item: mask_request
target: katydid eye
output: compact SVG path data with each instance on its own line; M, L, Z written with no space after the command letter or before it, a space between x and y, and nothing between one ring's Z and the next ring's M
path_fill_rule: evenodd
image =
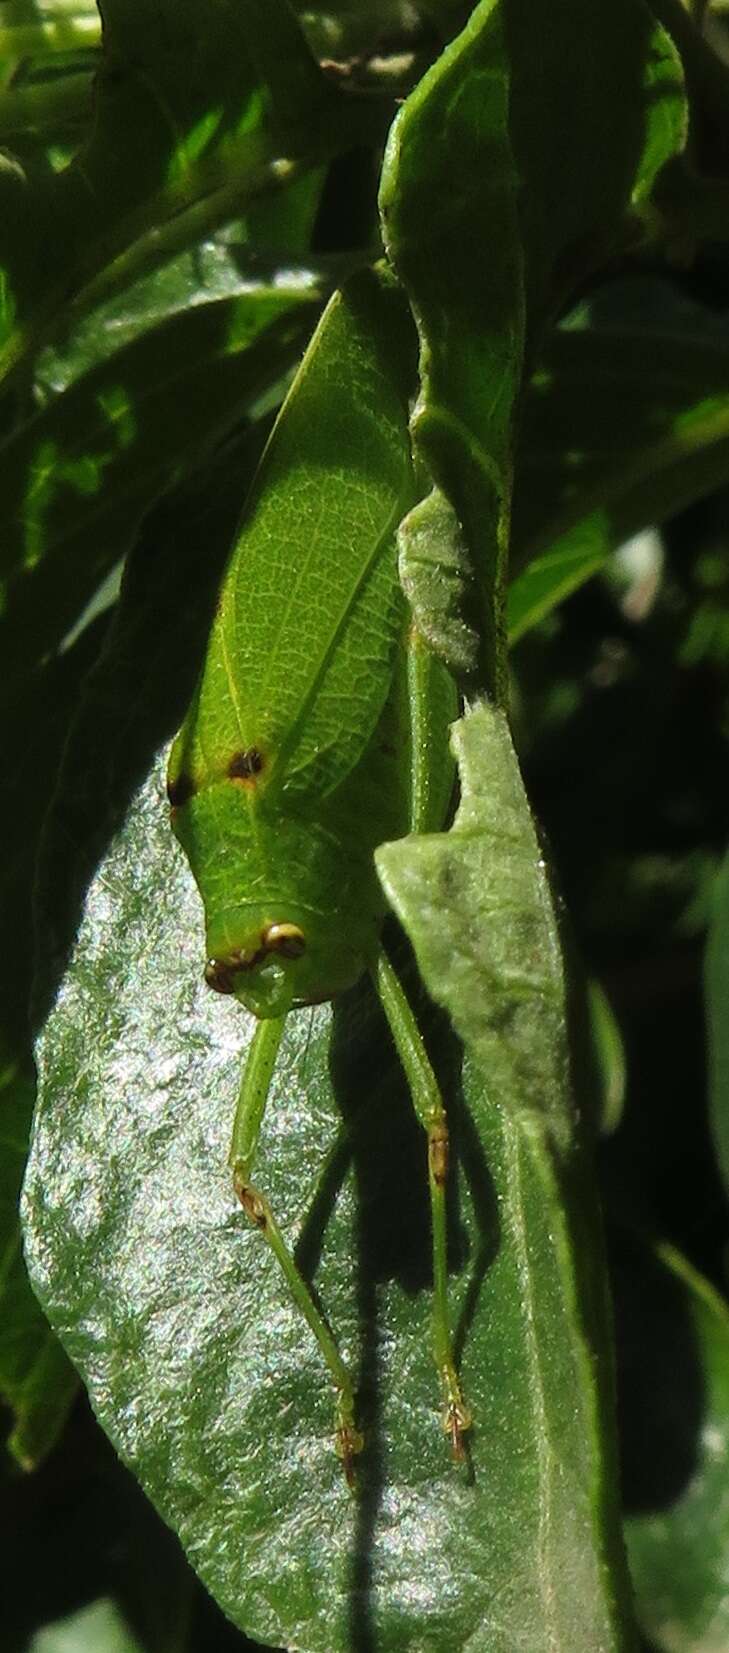
M207 985L215 991L224 994L231 994L235 991L232 971L230 965L224 960L212 958L207 961L204 973L204 978Z
M290 923L271 924L264 933L262 939L264 948L268 952L275 952L284 957L292 959L298 958L304 953L306 946L304 934L297 925Z

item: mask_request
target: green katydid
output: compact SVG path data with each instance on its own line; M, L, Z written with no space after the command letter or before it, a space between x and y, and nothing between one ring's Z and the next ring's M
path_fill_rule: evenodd
M452 679L412 629L397 574L397 526L416 498L407 422L407 400L414 363L402 298L384 273L369 271L355 278L328 305L278 418L254 481L226 574L198 688L170 757L168 784L174 830L188 857L205 905L208 985L236 997L259 1018L243 1077L233 1130L230 1161L236 1195L275 1253L293 1296L317 1340L336 1390L336 1447L350 1482L361 1445L350 1374L264 1198L249 1181L265 1105L286 1016L292 1008L334 998L369 970L380 996L428 1143L434 1269L433 1350L443 1384L445 1424L458 1457L469 1421L452 1354L447 1295L445 1186L448 1144L446 1113L406 995L380 941L385 902L372 859L379 843L443 825L454 779L446 732L457 707Z

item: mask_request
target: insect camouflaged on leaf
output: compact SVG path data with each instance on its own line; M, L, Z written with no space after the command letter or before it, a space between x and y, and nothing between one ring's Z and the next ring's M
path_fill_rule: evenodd
M412 629L398 578L395 532L416 497L406 415L414 365L409 324L399 292L384 272L361 273L330 301L276 423L250 494L226 574L197 692L171 753L168 784L174 831L187 854L205 906L208 959L205 977L212 989L234 995L259 1018L242 1083L230 1156L236 1195L277 1256L293 1296L317 1339L337 1391L336 1444L349 1480L362 1440L356 1424L352 1382L333 1337L298 1270L269 1205L249 1179L286 1014L294 1007L330 999L370 971L379 992L429 1145L428 1162L433 1224L434 1348L445 1396L445 1422L457 1454L469 1419L455 1372L448 1321L445 1222L447 1122L440 1094L403 989L379 942L386 903L375 871L374 851L383 841L443 825L454 778L446 733L457 708L452 680Z

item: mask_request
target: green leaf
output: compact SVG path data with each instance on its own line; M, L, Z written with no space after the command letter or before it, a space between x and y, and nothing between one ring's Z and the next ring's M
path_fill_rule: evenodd
M31 16L26 0L4 0L3 26L0 38L3 54L13 61L28 54L34 58L59 52L66 56L83 41L87 44L90 33L92 45L99 37L101 25L95 0L33 0ZM12 49L17 30L24 31L27 26L33 37L22 38L19 48Z
M712 1132L719 1167L725 1186L729 1187L729 874L729 852L717 872L712 893L712 912L706 948L705 971L705 984L709 1071L709 1096Z
M463 526L481 606L475 620L483 641L479 671L482 686L505 698L502 623L503 587L508 540L516 406L524 371L547 323L585 277L619 244L624 219L633 199L645 195L661 165L682 146L685 135L685 105L679 61L667 35L636 0L567 0L537 8L527 0L482 0L459 35L409 97L393 126L383 170L381 208L385 246L409 293L420 335L422 391L412 420L416 446ZM458 179L468 179L469 233L463 231L463 196ZM414 607L429 610L428 581Z
M33 400L41 408L77 380L132 344L194 308L207 309L225 301L246 300L243 315L253 317L256 303L261 307L261 325L279 297L282 309L287 299L294 309L297 299L324 297L335 279L324 261L310 258L306 252L320 191L319 174L306 174L269 202L264 226L262 206L242 221L206 238L202 243L172 259L75 323L39 353L33 367Z
M35 134L45 129L57 141L48 159L59 153L61 136L68 142L69 134L82 128L88 116L92 94L92 77L88 69L82 68L78 73L46 79L26 85L17 85L0 95L0 138L31 159L38 140ZM29 145L28 134L32 135Z
M360 1412L368 1440L356 1495L348 1493L333 1451L331 1394L316 1350L259 1238L237 1214L225 1161L242 1061L254 1025L241 1009L203 987L202 910L190 875L166 824L163 756L142 788L89 887L73 956L40 1043L41 1101L26 1195L26 1234L36 1287L70 1354L81 1370L102 1423L184 1545L210 1591L247 1634L316 1653L379 1645L492 1653L629 1645L616 1625L620 1572L603 1576L601 1468L591 1345L576 1266L547 1163L533 1139L485 1099L482 1075L471 1059L460 1076L459 1050L441 1028L434 1042L458 1145L459 1173L452 1187L451 1281L464 1386L475 1415L472 1482L452 1466L440 1425L438 1386L430 1354L427 1194L422 1138L381 1020L367 990L289 1018L261 1147L259 1177L358 1372ZM55 889L72 840L66 815L56 826ZM83 784L79 752L65 787ZM108 750L110 730L96 721L96 745ZM590 1241L579 1265L588 1273L595 1250ZM562 1103L552 1109L560 1134Z
M340 113L340 100L316 67L284 0L267 0L265 29L256 0L210 0L203 21L194 0L165 0L151 9L143 0L105 0L103 64L96 84L93 127L75 161L56 175L4 158L0 186L5 234L0 283L0 366L10 373L72 303L79 314L180 249L197 244L208 230L241 215L248 201L286 181L301 164L315 163L349 143L374 119L371 111Z
M588 983L589 1026L595 1067L599 1082L599 1118L600 1130L603 1135L609 1135L616 1129L621 1119L625 1100L626 1084L626 1056L620 1028L607 995L598 981L593 978Z
M66 363L55 357L44 368L60 390L0 446L0 484L7 524L0 554L0 572L4 586L4 691L51 647L58 645L106 575L132 543L141 518L159 495L181 480L250 408L257 393L277 380L303 346L321 301L318 286L295 283L290 287L233 273L231 250L225 262L211 258L194 285L194 300L181 308L182 294L193 295L184 276L164 294L170 313L138 337L78 378L75 352ZM90 346L84 329L77 344L81 362Z
M720 315L683 298L664 283L619 284L592 307L587 324L554 331L545 347L525 397L517 453L513 519L513 559L515 571L508 598L509 636L514 641L602 566L615 547L648 523L663 520L723 483L729 473L729 401L726 390L729 367L729 335Z
M12 148L18 158L52 174L71 161L92 115L93 73L98 64L98 49L101 39L101 21L95 0L34 0L30 7L19 0L5 0L0 19L0 142Z
M590 1225L591 1175L579 1142L570 1078L566 986L558 930L540 847L524 792L504 713L483 702L452 729L460 773L461 802L450 832L405 838L378 849L376 862L383 886L414 947L419 969L431 996L448 1011L472 1064L474 1113L500 1199L513 1202L511 1242L524 1267L522 1311L529 1317L531 1290L540 1306L532 1328L522 1399L525 1419L531 1409L538 1467L531 1493L534 1505L521 1539L543 1595L543 1618L531 1627L530 1647L621 1647L630 1634L618 1524L610 1399L604 1377L599 1381L594 1359L609 1363L605 1317L599 1301L600 1238ZM582 1579L584 1617L575 1611L575 1589L559 1553L566 1541ZM562 1340L556 1359L553 1334Z
M606 560L619 543L619 536L612 531L605 512L599 510L559 538L549 550L533 557L510 584L507 599L507 624L509 643L513 644L604 566Z
M133 1634L116 1604L110 1600L103 1599L95 1602L66 1618L35 1633L27 1653L145 1653L142 1645Z
M430 1358L425 1177L421 1143L375 1011L356 993L332 1016L328 1006L290 1018L262 1146L259 1176L360 1373L361 1411L369 1442L357 1498L349 1495L332 1449L331 1397L317 1354L257 1236L237 1217L224 1161L241 1065L252 1027L245 1013L207 993L201 980L201 912L191 879L170 839L162 798L164 768L160 763L92 884L74 957L41 1044L42 1098L26 1195L26 1232L36 1288L87 1384L103 1426L181 1538L194 1565L226 1611L248 1634L323 1653L352 1648L365 1627L376 1644L512 1653L514 1646L618 1647L592 1534L594 1419L585 1377L588 1349L577 1337L563 1286L569 1276L565 1238L540 1158L491 1110L485 1123L480 1081L466 1078L466 1113L455 1113L462 1153L458 1241L452 1281L463 1345L462 1373L477 1420L472 1486L450 1464L439 1421L437 1386Z
M729 1639L729 1601L726 1588L726 1560L729 1541L729 1308L715 1290L671 1247L661 1246L654 1256L623 1242L622 1269L616 1283L625 1389L622 1409L630 1467L626 1472L627 1519L626 1538L640 1624L657 1648L669 1653L723 1653ZM632 1293L626 1304L625 1287Z
M481 640L481 674L489 684L499 680L499 593L506 551L510 452L513 408L521 374L523 342L523 272L517 208L517 182L508 124L508 76L501 5L485 0L405 103L392 128L382 171L380 209L386 250L409 295L421 339L421 394L412 419L415 445L436 483L451 502L471 550L480 608L475 629ZM463 199L452 180L460 175L471 179L470 234L463 234ZM412 589L416 618L429 607L429 594ZM474 618L466 610L463 623L471 627Z

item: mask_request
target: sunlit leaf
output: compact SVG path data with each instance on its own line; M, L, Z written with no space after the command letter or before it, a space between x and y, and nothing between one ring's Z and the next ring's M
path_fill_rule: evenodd
M59 391L0 447L0 480L6 515L0 550L0 570L4 583L4 691L51 647L57 646L109 571L132 543L143 515L160 495L182 480L245 415L259 393L278 379L302 348L322 300L315 283L252 282L211 259L208 289L202 270L185 309L175 288L164 295L172 313L63 388L64 363L48 364ZM87 343L83 332L79 344L82 362Z
M181 249L197 244L204 232L241 215L248 201L288 180L300 164L314 163L335 152L372 118L370 111L350 111L345 125L337 96L316 66L285 0L266 0L264 29L257 0L210 0L203 17L192 0L164 0L152 9L141 0L108 0L103 9L104 51L95 90L94 119L78 157L57 175L5 155L0 173L0 201L5 229L0 286L0 369L11 374L73 300L81 313Z
M30 1643L27 1653L145 1653L143 1646L134 1635L115 1603L109 1600L99 1600L71 1615L38 1631Z

